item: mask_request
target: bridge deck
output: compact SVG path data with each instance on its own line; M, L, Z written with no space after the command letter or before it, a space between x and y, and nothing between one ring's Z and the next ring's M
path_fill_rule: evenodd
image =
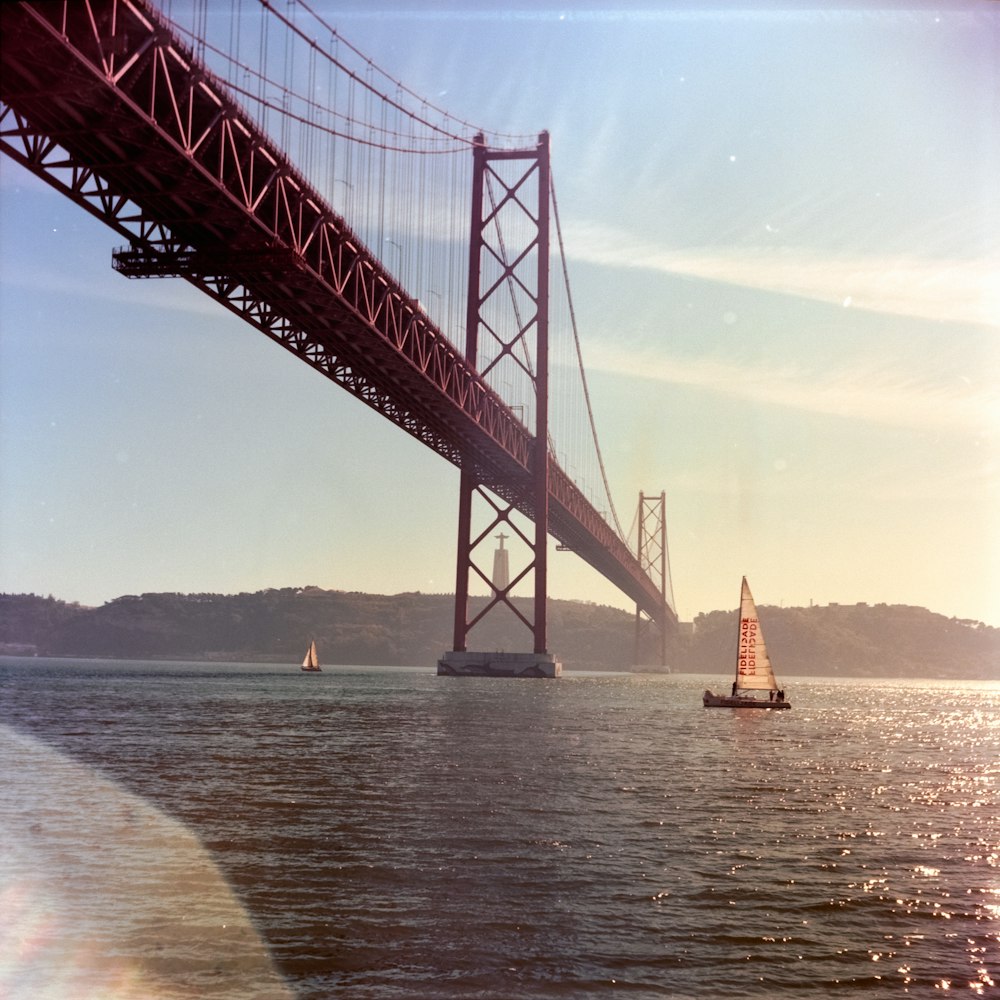
M180 275L456 465L473 471L482 483L531 518L531 468L536 448L534 438L409 295L216 80L170 32L155 10L140 0L72 0L66 3L0 5L2 67L0 147L126 238L131 246L116 257L116 267L126 275ZM558 541L574 550L657 620L677 621L634 555L548 454L550 471L549 528Z

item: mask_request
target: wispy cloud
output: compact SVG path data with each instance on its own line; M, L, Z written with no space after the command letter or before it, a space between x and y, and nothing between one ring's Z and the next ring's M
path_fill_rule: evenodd
M1000 328L1000 259L931 259L912 257L824 257L796 249L710 250L691 252L667 249L595 223L567 226L567 247L575 258L603 266L645 270L724 283L814 300L839 306L942 322L984 325Z
M24 267L17 263L9 264L5 261L2 271L3 284L7 289L52 295L56 291L67 299L88 298L145 309L155 309L207 317L218 317L222 308L215 300L195 289L182 279L133 280L115 277L109 282L94 282L66 271ZM107 271L111 271L111 249L107 251Z
M940 383L863 367L817 372L792 365L777 368L739 364L712 358L674 358L646 352L624 352L619 344L609 346L598 344L587 347L587 368L642 379L652 379L668 385L700 388L745 401L890 426L942 431L1000 434L1000 393L994 385L976 385L959 378Z

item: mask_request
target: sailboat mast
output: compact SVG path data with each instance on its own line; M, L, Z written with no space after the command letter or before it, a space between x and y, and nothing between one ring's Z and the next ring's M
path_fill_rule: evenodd
M735 674L732 693L735 696L740 687L739 682L740 676L741 641L743 621L743 595L746 589L746 577L743 576L741 584L740 596L738 605L737 624L737 637L735 661Z
M740 689L740 632L743 626L743 589L747 584L747 578L743 576L743 581L740 585L740 599L739 604L735 605L740 609L736 612L736 661L733 665L735 672L733 679L733 695Z

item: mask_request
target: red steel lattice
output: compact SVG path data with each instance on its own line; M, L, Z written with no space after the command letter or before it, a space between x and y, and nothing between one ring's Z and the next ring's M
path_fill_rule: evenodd
M130 246L116 255L115 266L127 276L181 276L534 519L540 502L531 489L533 438L481 376L304 178L149 5L141 0L68 0L0 5L0 148L124 237ZM626 545L548 455L548 529L656 618L665 616L663 597Z

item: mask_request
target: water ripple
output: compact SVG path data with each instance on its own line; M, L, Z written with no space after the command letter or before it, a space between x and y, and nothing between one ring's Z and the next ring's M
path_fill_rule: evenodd
M136 968L158 998L290 995L303 1000L408 998L683 997L815 998L846 993L921 997L947 989L978 997L995 988L1000 937L1000 686L877 684L846 688L800 681L791 714L705 712L699 703L704 677L568 677L557 683L453 682L411 670L343 670L308 679L271 668L5 662L0 665L3 722L55 749L72 778L39 783L32 758L24 757L0 787L0 818L5 826L4 893L26 912L58 916L67 955L89 947L86 983L111 982L128 998ZM12 940L0 937L0 992L18 999L38 996L32 969L12 964ZM219 902L227 896L244 921L235 940L219 936ZM117 796L83 799L76 789L92 781ZM222 894L203 892L211 869ZM193 865L189 845L209 852ZM259 931L268 952L249 946Z

